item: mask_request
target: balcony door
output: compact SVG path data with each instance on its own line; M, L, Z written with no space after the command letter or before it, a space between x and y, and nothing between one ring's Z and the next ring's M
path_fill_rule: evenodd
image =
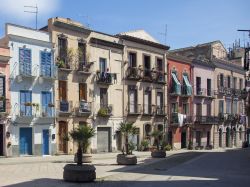
M100 88L100 103L101 107L107 107L108 105L108 95L107 88Z
M58 131L59 145L58 143L59 148L59 152L67 153L67 141L66 139L68 131L67 124L67 122L63 121L59 121L59 127Z
M201 93L201 77L196 77L196 91L197 95L200 95Z
M107 64L106 59L102 58L100 58L99 63L99 68L101 73L103 73L107 71Z
M67 82L65 81L59 81L59 97L60 101L67 101Z
M130 52L129 55L129 67L133 67L133 68L137 67L136 58L136 53L134 53Z
M197 103L196 106L196 116L202 116L202 104L201 103Z
M51 61L52 55L51 57L51 52L48 52L42 51L40 55L41 55L41 59L40 70L41 75L44 76L50 77L51 75Z
M84 83L79 83L79 100L82 101L82 100L87 101L87 85Z
M43 116L47 116L51 117L52 115L52 109L53 108L49 107L50 102L51 104L52 102L51 92L42 92L42 112Z
M129 112L132 113L136 113L137 105L137 91L134 89L130 89L129 92Z
M19 69L21 74L27 75L31 75L32 74L31 55L31 50L26 48L20 48L19 51Z
M144 93L144 113L146 114L150 114L151 112L151 91L146 90Z
M157 103L157 113L163 113L163 92L157 92L156 105Z
M20 115L23 116L31 116L32 114L32 103L31 105L32 99L32 92L30 91L20 91Z
M151 75L150 71L151 69L150 56L146 56L145 54L144 59L144 76L146 77L150 77Z
M67 52L67 39L62 37L61 37L59 38L58 39L58 49L59 59L63 61L64 63L68 63L66 61L67 54L66 56Z
M0 97L2 97L5 99L0 100L0 112L4 112L6 111L5 107L6 109L5 105L6 101L4 100L6 99L5 96L5 77L2 77L1 75L0 80Z
M207 96L211 96L212 92L211 87L211 79L207 79Z

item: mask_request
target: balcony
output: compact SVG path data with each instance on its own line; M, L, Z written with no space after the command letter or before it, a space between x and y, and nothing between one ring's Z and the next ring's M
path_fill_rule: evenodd
M87 116L91 115L92 107L91 102L89 102L82 100L83 101L79 101L76 105L75 110L76 115L80 117L83 116Z
M56 64L58 68L58 70L66 72L71 72L73 69L71 62L68 58L69 57L57 57L57 62Z
M113 80L112 75L111 73L103 72L97 72L96 75L96 80L98 84L110 85L113 84ZM116 74L115 75L116 77Z
M49 103L49 106L42 106L41 109L41 113L40 117L43 118L54 118L55 117L54 112L54 108L51 103L50 105Z
M153 115L153 110L152 109L153 105L151 104L144 104L143 107L143 115Z
M45 67L41 67L40 70L40 77L44 78L45 79L49 79L53 80L57 79L57 71L58 71L56 66L52 66L47 68Z
M217 94L222 95L224 95L226 91L226 88L224 87L220 87L219 85L217 92Z
M214 124L218 123L218 118L213 116L195 116L195 118L194 122L200 124Z
M37 75L38 69L39 69L38 65L33 67L31 64L19 63L19 76L22 78L32 78L34 79Z
M186 124L192 124L193 122L193 116L186 116L184 119L183 123Z
M242 94L242 90L238 89L232 89L232 95L236 98L240 98Z
M214 91L212 89L208 89L196 87L194 96L197 97L202 97L205 98L203 97L211 98L215 98Z
M141 106L141 104L135 104L129 103L127 108L128 112L128 115L140 115L142 111Z
M136 67L128 67L126 73L126 77L128 80L132 80L137 81L141 79L141 72L142 70Z
M72 101L68 101L60 100L61 101L57 101L57 114L60 116L70 116L72 113Z
M113 106L111 105L102 105L101 103L100 109L98 111L97 116L102 117L110 117L112 114L113 110Z
M152 73L150 69L144 69L143 72L143 76L142 80L146 82L152 82L153 80Z
M155 83L161 84L165 84L166 83L165 80L164 72L160 71L154 71L153 74L153 79Z
M181 94L181 86L177 84L173 84L170 88L170 94L169 92L170 96L180 96Z
M170 117L170 121L171 125L179 125L179 121L178 114L179 113L175 112L173 113L172 113Z
M89 62L89 63L85 61L81 61L80 63L79 61L78 68L77 69L78 73L85 75L90 75L91 73L90 69L93 64L93 62Z
M191 87L186 86L182 86L181 95L181 97L191 97L192 95L192 89L189 88Z
M225 95L230 96L232 96L233 93L233 89L231 88L224 88L225 90Z
M0 96L0 110L1 116L4 114L9 114L10 112L11 107L10 102L10 100L5 98L4 96Z
M159 106L155 106L154 111L155 109L154 114L157 116L165 116L166 115L165 111L165 107L161 105L157 105Z

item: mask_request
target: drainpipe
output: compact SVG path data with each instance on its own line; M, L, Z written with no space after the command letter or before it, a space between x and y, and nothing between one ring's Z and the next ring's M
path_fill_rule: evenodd
M191 81L192 89L193 93L192 91L192 97L190 99L190 115L192 116L192 120L191 121L193 122L193 116L194 118L193 110L194 106L193 102L194 86L194 67L195 66L191 65L190 74L190 79L192 82ZM190 132L189 137L189 141L188 143L192 141L193 141L193 123L190 128L189 129L189 134Z

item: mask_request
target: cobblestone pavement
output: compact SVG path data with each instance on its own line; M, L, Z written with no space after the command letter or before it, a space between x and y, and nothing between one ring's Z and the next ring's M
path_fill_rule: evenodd
M150 152L137 152L139 164L135 166L122 166L116 165L116 153L100 154L93 155L94 162L92 163L96 166L97 178L97 182L89 184L81 184L67 183L62 180L63 168L66 163L72 162L73 156L34 157L8 158L0 158L0 186L26 187L30 187L71 186L120 186L166 186L166 184L173 184L170 186L183 186L187 187L189 183L185 184L183 183L187 181L196 181L194 182L204 181L213 184L217 181L220 182L220 179L212 174L216 172L217 167L221 171L217 174L225 173L224 169L231 169L226 167L228 163L237 162L236 166L231 166L235 169L234 173L240 172L239 167L245 167L241 162L245 163L247 157L250 164L250 151L229 149L231 150L193 151L192 152L185 150L167 152L168 155L166 159L150 159ZM245 172L241 172L243 181L250 183L245 177ZM210 172L202 174L204 170ZM224 167L218 167L220 163ZM210 169L215 167L213 171Z

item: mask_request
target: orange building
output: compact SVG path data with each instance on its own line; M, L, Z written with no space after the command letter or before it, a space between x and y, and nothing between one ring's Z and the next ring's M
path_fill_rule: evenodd
M168 106L169 104L168 111L169 120L168 131L168 140L169 144L171 144L173 149L185 148L188 146L189 136L189 126L192 122L192 108L191 106L193 90L192 85L192 70L191 61L181 56L177 56L172 54L167 56L168 60Z

